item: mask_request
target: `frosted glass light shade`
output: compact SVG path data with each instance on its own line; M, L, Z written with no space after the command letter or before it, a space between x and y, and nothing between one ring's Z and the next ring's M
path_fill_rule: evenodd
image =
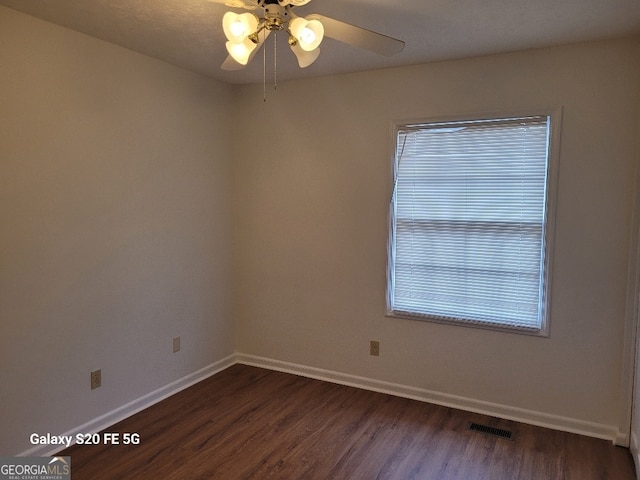
M252 42L246 37L245 40L239 43L235 43L231 41L226 42L226 48L229 54L234 60L242 65L247 65L251 55L252 51L256 49L257 45Z
M320 53L320 48L317 48L312 51L306 51L298 44L290 46L297 59L300 68L305 68L311 65L318 57Z
M297 17L290 22L289 26L291 33L298 41L300 47L305 51L309 52L317 48L322 41L324 34L324 28L321 22L317 20L307 20L301 17Z
M242 43L246 37L257 30L258 23L258 19L253 13L245 13L239 14L232 12L227 12L223 17L223 30L228 40L234 43Z

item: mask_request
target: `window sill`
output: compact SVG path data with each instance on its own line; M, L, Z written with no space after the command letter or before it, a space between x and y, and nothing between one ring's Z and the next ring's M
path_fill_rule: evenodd
M487 330L497 331L507 333L521 334L545 338L549 338L549 332L544 326L540 329L536 328L518 327L519 326L497 324L486 322L474 321L451 318L425 315L399 311L387 311L385 316L391 318L435 323L463 327L477 328Z

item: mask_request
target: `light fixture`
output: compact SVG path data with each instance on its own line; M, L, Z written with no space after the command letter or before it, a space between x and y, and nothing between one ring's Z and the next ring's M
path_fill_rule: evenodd
M300 44L290 45L291 50L292 50L296 57L300 68L305 68L312 64L318 57L320 53L320 49L316 48L311 51L306 51L302 48Z
M257 45L247 38L245 38L241 43L235 43L231 41L226 41L226 48L230 56L238 63L242 65L247 65L250 58L252 52L256 49Z
M252 41L249 36L257 30L259 20L254 14L250 13L237 14L233 12L227 12L223 17L223 30L228 40L226 43L226 48L230 56L237 62L242 65L246 65L251 57L251 53L256 49L257 43Z
M247 36L256 31L259 20L253 13L246 13L238 14L234 12L227 12L223 17L223 30L228 40L234 43L241 43Z
M320 53L319 46L324 36L324 28L320 20L298 17L293 14L289 2L284 1L281 3L262 3L264 10L264 18L259 18L254 14L249 12L240 14L233 12L227 12L223 17L223 30L227 39L226 48L231 58L241 66L245 66L251 59L256 48L262 44L266 35L261 35L261 32L267 33L283 31L288 34L288 43L297 60L300 68L305 68L311 65L318 57ZM303 0L298 0L298 4L307 3Z
M324 35L324 28L321 22L317 20L310 20L300 17L296 17L290 22L289 27L291 33L295 39L297 39L300 46L305 51L310 52L316 49L320 44Z

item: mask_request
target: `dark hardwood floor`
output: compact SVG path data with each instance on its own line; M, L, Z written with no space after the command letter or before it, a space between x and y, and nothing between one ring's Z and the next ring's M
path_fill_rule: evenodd
M71 456L72 480L121 479L244 479L367 480L371 479L498 480L598 479L635 480L633 463L629 451L602 440L532 426L254 367L236 365L109 428L108 432L139 433L139 445L75 445L59 454ZM471 422L511 431L512 440L469 430Z

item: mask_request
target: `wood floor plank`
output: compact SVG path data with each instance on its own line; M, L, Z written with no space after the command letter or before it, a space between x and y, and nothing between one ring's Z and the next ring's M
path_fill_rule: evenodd
M629 451L602 440L556 431L274 371L241 365L236 365L109 428L110 432L139 433L140 445L76 445L60 453L71 456L73 480L129 479L312 480L367 480L371 479L408 480L554 480L635 480L633 463ZM471 431L467 428L471 422L513 431L511 440Z

